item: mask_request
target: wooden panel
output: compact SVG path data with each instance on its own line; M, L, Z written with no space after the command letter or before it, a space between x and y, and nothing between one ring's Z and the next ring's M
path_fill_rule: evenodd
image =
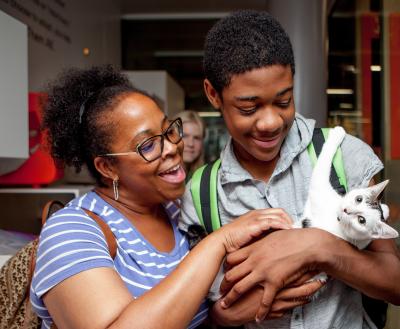
M390 121L391 128L390 135L391 147L390 154L392 160L396 159L400 159L400 87L400 13L394 13L389 15L389 24L390 42L389 46L390 50L389 56L390 64Z
M362 85L362 111L365 122L363 125L363 140L370 145L372 144L372 93L374 92L372 89L372 77L371 73L372 55L371 43L373 38L379 38L379 15L372 13L362 15L361 20L361 63Z

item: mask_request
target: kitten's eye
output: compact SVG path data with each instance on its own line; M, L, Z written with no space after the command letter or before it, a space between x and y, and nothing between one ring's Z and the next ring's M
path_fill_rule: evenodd
M358 222L363 225L367 224L366 223L366 219L363 217L362 216L358 216Z
M357 203L361 203L363 199L363 197L361 196L356 196L356 201Z

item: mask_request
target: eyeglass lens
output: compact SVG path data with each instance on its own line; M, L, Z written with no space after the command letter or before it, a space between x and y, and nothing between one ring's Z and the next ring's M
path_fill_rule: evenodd
M152 161L161 156L163 150L163 146L164 140L163 142L164 135L170 143L177 144L182 138L182 130L180 122L177 120L172 123L165 132L161 135L156 136L152 137L147 140L140 146L139 151L142 155L147 161Z

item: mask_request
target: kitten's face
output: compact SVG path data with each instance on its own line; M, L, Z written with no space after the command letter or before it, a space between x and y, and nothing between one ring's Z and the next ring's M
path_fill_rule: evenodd
M349 236L349 238L356 240L381 239L394 238L398 236L397 230L395 230L385 223L389 214L389 210L387 206L380 203L380 201L383 191L389 181L387 180L379 184L366 188L355 189L349 192L343 197L341 206L338 215L338 222L343 226L345 234Z

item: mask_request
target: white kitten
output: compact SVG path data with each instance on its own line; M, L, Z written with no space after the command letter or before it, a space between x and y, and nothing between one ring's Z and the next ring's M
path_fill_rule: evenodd
M337 193L331 185L329 178L330 178L331 167L333 158L336 151L345 136L344 128L336 127L331 130L319 156L312 174L308 195L301 224L295 225L298 227L316 227L327 231L349 242L358 248L363 250L373 239L388 239L398 237L398 232L387 224L385 222L390 214L387 205L380 203L381 196L389 180L383 182L373 186L355 189L342 196ZM315 278L323 281L328 278L323 272Z

